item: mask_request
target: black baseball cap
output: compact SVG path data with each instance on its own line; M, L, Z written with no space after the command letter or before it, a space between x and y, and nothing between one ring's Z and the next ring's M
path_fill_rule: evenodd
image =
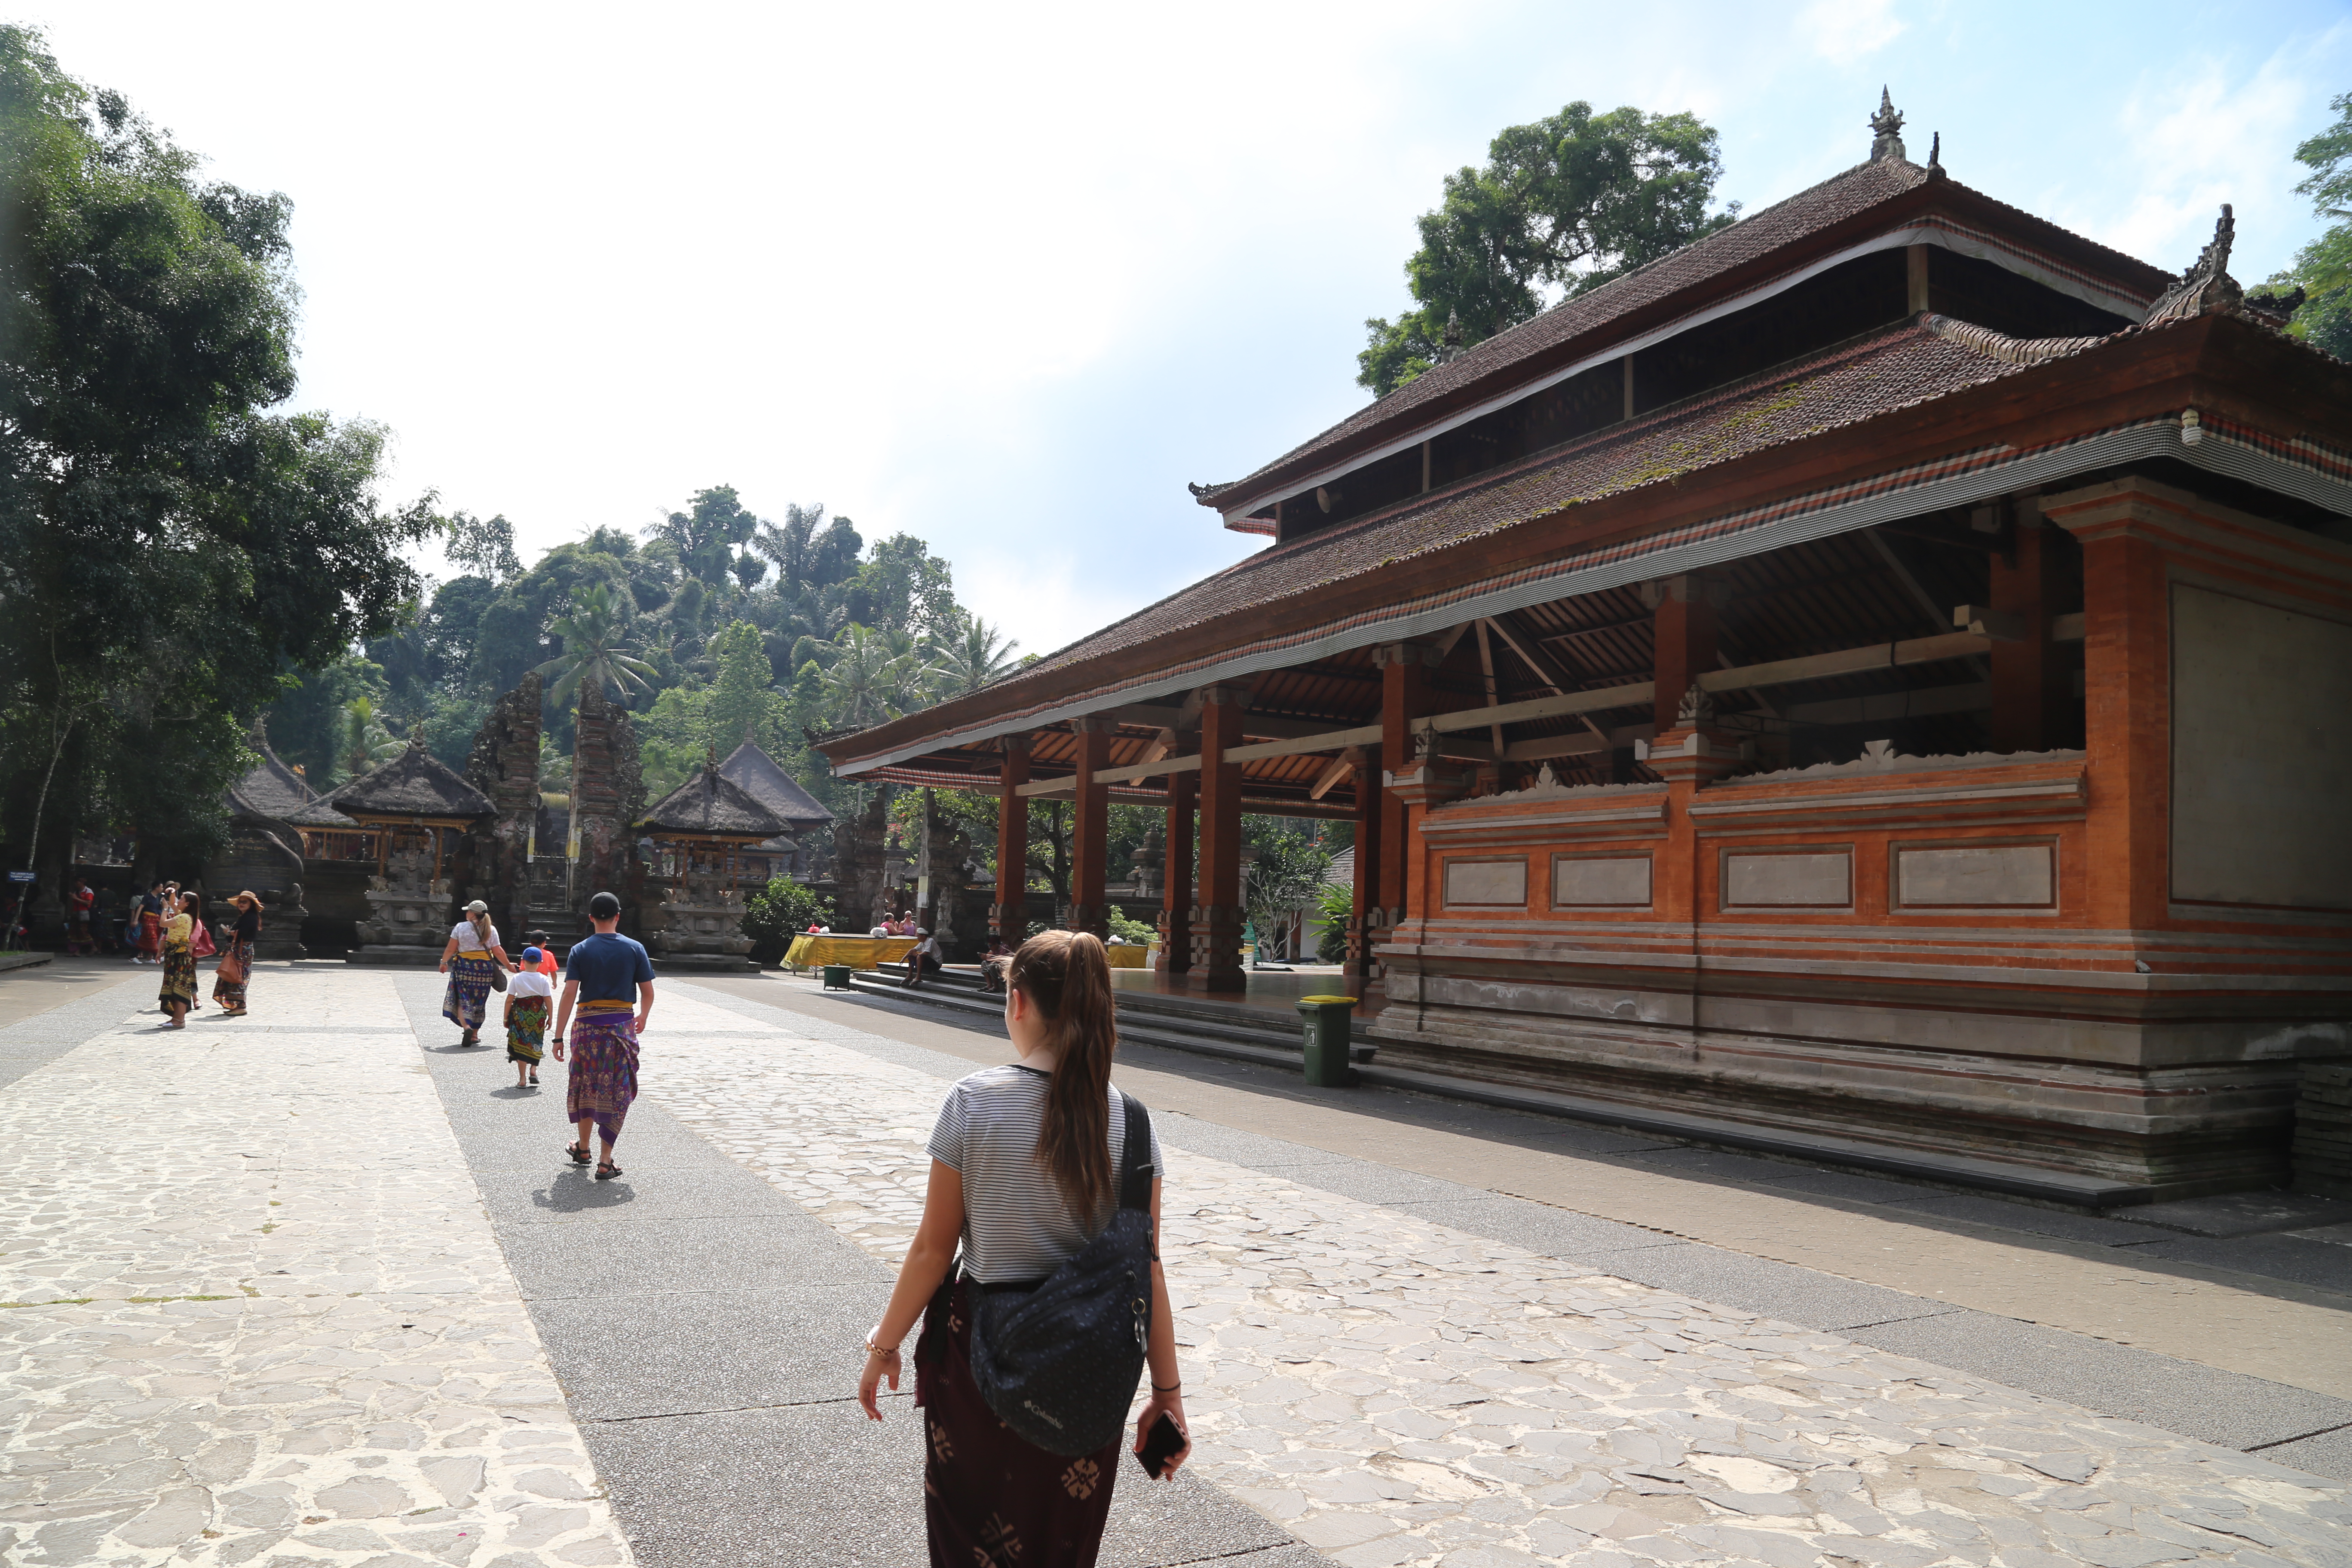
M589 902L588 910L593 920L615 920L621 912L621 903L616 895L610 891L599 891L593 896Z

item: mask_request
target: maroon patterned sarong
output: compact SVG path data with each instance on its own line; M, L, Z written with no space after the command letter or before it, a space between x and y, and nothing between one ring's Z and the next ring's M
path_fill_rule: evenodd
M1118 1465L1129 1440L1123 1435L1091 1455L1072 1458L1034 1446L1010 1429L989 1409L969 1370L969 1282L957 1282L943 1308L936 1299L927 1310L917 1349L917 1403L926 1425L925 1510L931 1568L1095 1568Z
M639 1051L633 1011L583 1013L572 1021L568 1040L570 1060L567 1092L567 1118L575 1123L583 1116L593 1115L600 1137L608 1143L617 1140L626 1113L636 1094Z

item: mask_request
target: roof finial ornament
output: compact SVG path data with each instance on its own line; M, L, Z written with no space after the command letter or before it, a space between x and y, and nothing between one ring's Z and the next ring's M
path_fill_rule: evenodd
M2142 324L2152 327L2200 315L2227 311L2242 304L2242 289L2226 271L2234 237L2233 206L2223 203L2213 237L2179 283L2151 307Z
M1940 156L1940 131L1932 133L1931 146L1927 166L1933 171L1941 172Z
M1877 112L1869 118L1868 124L1874 134L1870 161L1906 160L1907 153L1899 133L1906 117L1892 106L1888 89L1883 85L1881 104Z

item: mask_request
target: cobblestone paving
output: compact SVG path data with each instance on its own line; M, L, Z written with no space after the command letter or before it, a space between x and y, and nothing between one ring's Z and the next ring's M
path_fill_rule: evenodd
M148 986L124 989L119 1023L0 1091L0 1559L11 1564L349 1564L374 1568L594 1568L630 1562L386 977L260 967L252 1019L226 1022L207 1010L182 1032L157 1030Z
M2137 1567L2197 1561L2352 1566L2352 1505L2341 1485L2144 1426L2119 1421L1814 1331L1606 1277L1500 1243L1189 1152L1171 1138L1164 1205L1168 1259L1201 1471L1349 1568L1486 1568L1572 1560L1590 1568L1726 1562L1789 1567ZM863 1247L895 1265L919 1217L926 1168L922 1148L945 1089L941 1080L670 991L646 1042L646 1092Z

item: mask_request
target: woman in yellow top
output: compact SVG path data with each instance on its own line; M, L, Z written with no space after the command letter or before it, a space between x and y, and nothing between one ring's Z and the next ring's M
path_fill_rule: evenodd
M163 973L159 998L162 1009L173 1021L166 1026L181 1029L196 995L196 965L192 945L196 900L192 893L167 904L167 915L162 928Z
M511 970L485 902L478 899L466 905L466 919L453 927L439 968L449 976L443 1016L464 1030L459 1045L470 1047L480 1044L478 1035L487 1015L487 1001L495 971Z

